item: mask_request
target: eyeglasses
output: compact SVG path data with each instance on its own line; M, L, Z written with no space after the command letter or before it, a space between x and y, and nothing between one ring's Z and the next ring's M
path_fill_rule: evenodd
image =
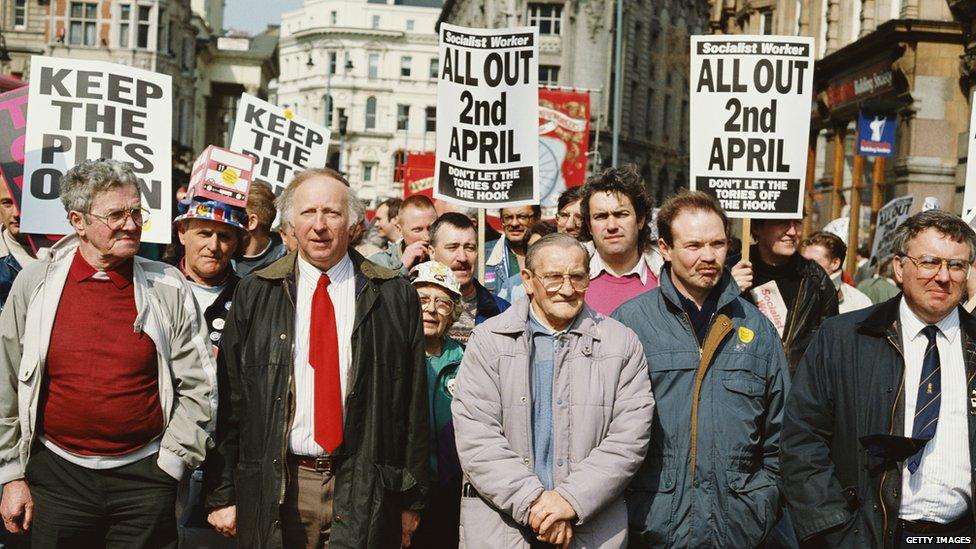
M434 310L441 315L448 315L454 312L455 305L453 301L440 298L421 295L419 298L422 311L427 310L429 305L433 304Z
M146 209L141 207L136 208L128 209L113 210L104 215L100 215L89 212L88 214L100 220L112 229L118 229L123 227L130 217L137 227L142 227L151 213Z
M588 273L543 273L541 274L533 272L533 275L540 279L545 290L552 293L558 292L568 280L573 290L579 292L583 291L588 287L590 280Z
M501 216L502 225L510 225L514 220L518 220L519 224L527 224L536 217L532 214L517 214L513 215L508 214Z
M917 257L913 257L903 254L899 256L913 261L921 276L930 277L937 275L941 270L944 265L951 276L955 276L961 278L968 276L969 271L971 264L968 260L960 259L948 259L926 255Z

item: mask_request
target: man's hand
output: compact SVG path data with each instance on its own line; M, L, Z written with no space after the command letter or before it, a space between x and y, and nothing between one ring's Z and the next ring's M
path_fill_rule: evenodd
M419 241L405 247L401 259L403 264L408 271L418 264L426 260L429 256L429 244L425 241Z
M572 524L565 520L561 520L554 523L547 533L541 533L536 537L539 541L559 546L563 548L569 548L573 534Z
M753 286L753 270L751 262L743 260L740 260L731 270L732 275L741 292L744 292Z
M23 534L28 532L32 522L34 505L27 482L21 479L8 482L3 487L2 501L0 499L0 515L7 530L14 534Z
M551 527L559 520L571 521L577 518L576 512L570 504L558 493L554 491L544 491L533 504L529 511L529 526L538 534L548 532Z
M207 519L209 524L218 532L226 537L231 537L236 536L237 531L236 526L237 518L236 505L230 505L212 510L208 515Z
M420 516L418 512L410 510L405 510L401 512L401 547L410 547L412 536L418 527L420 522Z

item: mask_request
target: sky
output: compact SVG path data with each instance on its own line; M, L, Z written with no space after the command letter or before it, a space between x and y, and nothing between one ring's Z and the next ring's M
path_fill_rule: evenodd
M291 11L302 6L302 0L226 0L224 16L224 27L248 31L253 34L264 30L268 24L280 24L280 16L282 12Z

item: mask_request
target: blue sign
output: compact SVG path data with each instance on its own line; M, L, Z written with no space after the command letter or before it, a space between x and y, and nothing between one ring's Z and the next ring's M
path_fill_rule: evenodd
M858 133L857 154L864 156L872 156L889 157L894 156L896 128L896 116L892 114L874 114L860 111L858 122Z

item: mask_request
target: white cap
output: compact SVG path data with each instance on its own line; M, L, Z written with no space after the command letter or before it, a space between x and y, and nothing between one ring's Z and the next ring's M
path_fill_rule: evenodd
M453 272L448 266L436 261L429 261L419 264L411 270L411 281L413 285L424 284L432 284L442 288L454 297L460 297L461 293L459 284Z

